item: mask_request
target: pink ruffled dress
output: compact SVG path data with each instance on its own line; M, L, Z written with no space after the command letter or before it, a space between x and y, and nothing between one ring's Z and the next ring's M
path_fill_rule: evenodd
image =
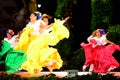
M86 66L90 66L92 64L94 65L93 70L93 72L100 73L105 73L109 71L119 67L119 63L117 61L112 55L116 50L120 50L120 46L115 44L110 44L106 46L105 45L106 36L103 35L101 38L91 37L91 35L88 39L89 43L84 43L83 41L80 45L84 48L85 56L86 60L84 64Z

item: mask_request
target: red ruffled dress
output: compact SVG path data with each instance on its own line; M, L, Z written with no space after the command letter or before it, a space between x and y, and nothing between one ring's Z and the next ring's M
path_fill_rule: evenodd
M106 37L104 36L102 36L102 37L98 39L99 38L93 37L94 38L89 37L89 43L85 43L83 42L80 44L84 49L86 60L84 64L86 66L88 66L92 64L94 65L93 70L93 72L100 73L105 73L109 71L119 67L119 63L117 61L112 55L116 50L120 50L120 46L115 44L110 44L106 46L104 45L106 44L105 41Z

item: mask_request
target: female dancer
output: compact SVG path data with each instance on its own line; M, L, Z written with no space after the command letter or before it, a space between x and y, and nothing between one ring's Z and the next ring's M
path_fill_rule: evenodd
M85 68L88 66L92 65L93 67L93 71L99 73L105 73L119 67L119 64L112 55L116 50L120 50L120 46L115 44L112 42L108 40L107 39L105 34L102 34L102 29L98 29L93 32L93 33L88 39L89 44L81 43L81 46L84 48L85 52L86 59L85 63L83 67L83 71L85 71ZM105 46L108 42L109 44L106 46Z
M20 31L15 35L13 30L11 29L7 29L6 32L6 38L5 36L4 40L11 44L12 47L15 47L17 44L19 40L20 32Z
M3 26L0 30L0 35L1 33L0 40L0 64L4 64L1 66L5 65L5 69L7 73L13 73L17 71L21 68L22 63L26 60L26 56L24 52L25 51L19 50L15 50L11 47L13 46L7 41L3 39L6 37L6 29L3 29Z
M44 14L41 16L41 20L43 20L44 24L45 22L46 27L42 26L44 27L41 26L40 31L41 35L43 33L48 33L52 31L52 24L53 23L49 24L49 19L53 19L52 18L50 15Z
M30 21L22 31L22 33L20 37L20 39L18 43L15 47L14 49L19 50L24 50L27 55L27 49L30 43L40 35L40 31L38 30L40 30L40 26L45 26L45 23L39 18L41 18L41 14L38 12L33 12L35 13L31 13L30 17Z
M53 70L54 69L60 69L62 66L62 62L63 62L57 50L58 49L56 49L51 46L54 46L61 40L65 38L68 38L69 36L69 32L67 28L63 25L63 23L62 25L60 20L56 20L56 18L54 24L53 22L52 31L50 33L42 34L34 35L33 32L32 28L30 26L33 26L29 24L29 28L26 28L21 35L19 44L18 44L16 49L22 49L22 50L25 48L21 48L24 47L27 45L26 49L27 59L22 65L22 69L26 70L30 73L32 74L37 73L41 71L43 67L46 67L51 73ZM33 36L38 36L35 38L33 38ZM32 29L29 29L30 27ZM41 29L41 24L40 27ZM26 37L23 36L28 36ZM37 27L36 25L35 27ZM24 38L21 38L22 37ZM22 47L21 46L22 44Z

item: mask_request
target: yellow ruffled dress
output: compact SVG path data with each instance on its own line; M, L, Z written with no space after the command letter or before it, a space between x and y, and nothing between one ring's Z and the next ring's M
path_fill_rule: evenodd
M48 47L50 46L54 46L61 40L65 38L69 38L69 30L63 25L59 19L57 20L56 18L55 21L52 27L52 32L45 34L38 35L40 36L30 42L28 47L28 42L26 42L27 48L26 52L27 54L27 59L22 65L22 67L23 69L28 71L29 73L34 74L36 69L40 71L42 70L42 68L47 66L50 61L55 60L56 60L56 63L52 65L52 69L60 69L62 66L63 62L60 55L59 54L57 50L58 49L56 49L52 47ZM26 34L21 35L24 36L26 36ZM23 41L24 43L24 38Z
M13 48L16 50L24 50L27 55L27 50L29 45L33 40L37 39L39 35L32 35L33 30L34 30L33 26L26 26L23 30L22 34L21 34L18 44Z

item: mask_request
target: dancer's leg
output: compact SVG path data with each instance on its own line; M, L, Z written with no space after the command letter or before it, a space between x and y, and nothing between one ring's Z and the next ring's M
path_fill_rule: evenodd
M87 67L88 66L84 65L83 64L82 71L86 71L85 70Z
M94 64L91 64L89 70L91 73L93 70Z

